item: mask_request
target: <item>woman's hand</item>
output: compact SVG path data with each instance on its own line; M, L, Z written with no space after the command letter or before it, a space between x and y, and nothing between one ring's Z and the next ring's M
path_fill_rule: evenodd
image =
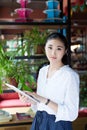
M31 95L40 102L44 103L45 105L45 103L47 100L47 99L41 96L34 92L29 95Z
M44 103L48 100L47 99L41 96L34 92L24 91L27 95L31 96L38 100L40 102ZM28 103L28 102L32 104L36 104L36 102L33 102L35 101L29 98L19 94L20 99L24 102Z
M19 97L21 101L27 103L35 104L37 103L32 100L32 99L25 96L21 94L19 94ZM30 96L30 95L33 96L32 93L33 92L24 91L26 94Z
M36 99L39 103L43 101L41 100L45 99L41 96L34 92L30 92L26 91L25 93L32 97Z

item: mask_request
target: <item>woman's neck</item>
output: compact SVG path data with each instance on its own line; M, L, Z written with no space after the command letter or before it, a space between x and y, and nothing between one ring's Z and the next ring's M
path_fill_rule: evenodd
M60 64L50 64L49 66L49 70L54 71L59 69L63 66L65 65L62 63L58 63Z
M61 67L65 65L62 63L61 64L55 65L50 64L48 69L47 78L49 78L53 76L55 72L61 68Z

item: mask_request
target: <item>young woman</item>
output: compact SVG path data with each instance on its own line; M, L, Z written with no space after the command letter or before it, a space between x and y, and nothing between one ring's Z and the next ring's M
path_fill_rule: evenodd
M79 77L77 73L71 68L70 68L68 64L65 63L67 58L65 57L67 56L68 44L66 39L62 34L55 32L51 34L48 37L46 41L45 50L46 55L49 61L49 65L47 65L41 68L39 72L37 83L37 92L35 93L26 92L29 94L38 99L41 102L36 104L34 101L29 100L30 103L31 101L31 104L36 105L37 111L34 119L32 125L31 130L72 130L72 126L71 122L75 120L76 119L78 115L79 103Z

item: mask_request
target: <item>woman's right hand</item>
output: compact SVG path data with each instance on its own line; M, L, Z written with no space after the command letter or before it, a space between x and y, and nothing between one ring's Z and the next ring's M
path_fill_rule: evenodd
M35 102L31 99L21 94L19 94L19 97L22 102L33 104L35 105L37 103ZM27 94L32 95L31 92L25 91L23 91Z

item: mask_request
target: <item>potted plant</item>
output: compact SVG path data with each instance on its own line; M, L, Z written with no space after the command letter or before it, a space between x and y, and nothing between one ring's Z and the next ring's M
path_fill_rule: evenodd
M24 61L26 62L21 61L17 63L17 67L18 79L17 78L18 82L18 88L23 90L34 91L36 88L36 81L34 77L31 73L31 72L28 62Z
M34 27L30 30L25 31L24 35L24 39L26 42L25 43L27 47L27 49L29 56L32 55L37 54L35 53L43 53L44 51L43 47L44 49L43 45L44 47L45 42L48 32L47 30L42 31L42 29L41 31L38 27ZM38 50L38 46L41 48L39 49ZM35 52L32 52L32 48L33 50ZM37 51L39 50L39 52Z
M14 55L10 57L8 57L4 48L4 45L6 44L2 44L2 41L0 41L1 45L0 43L0 92L2 92L3 88L2 90L3 84L3 80L5 80L5 81L10 83L10 80L8 79L15 79L17 83L17 87L20 89L32 91L32 87L36 88L34 87L36 87L36 82L34 78L30 72L29 67L25 62L24 60L24 62L20 61L20 62L16 60L14 60L15 55ZM26 67L27 65L27 69L26 71Z
M6 76L6 68L7 62L7 58L4 52L3 46L5 45L5 41L0 39L0 91L1 93L3 89L2 88L3 81L5 76Z
M6 77L12 77L10 78L16 77L14 75L16 74L13 72L17 72L15 71L14 70L15 68L15 64L13 67L13 58L11 57L9 58L6 54L6 41L2 40L0 40L0 92L2 92L3 88L2 90L3 84L4 79L6 82L8 78Z

